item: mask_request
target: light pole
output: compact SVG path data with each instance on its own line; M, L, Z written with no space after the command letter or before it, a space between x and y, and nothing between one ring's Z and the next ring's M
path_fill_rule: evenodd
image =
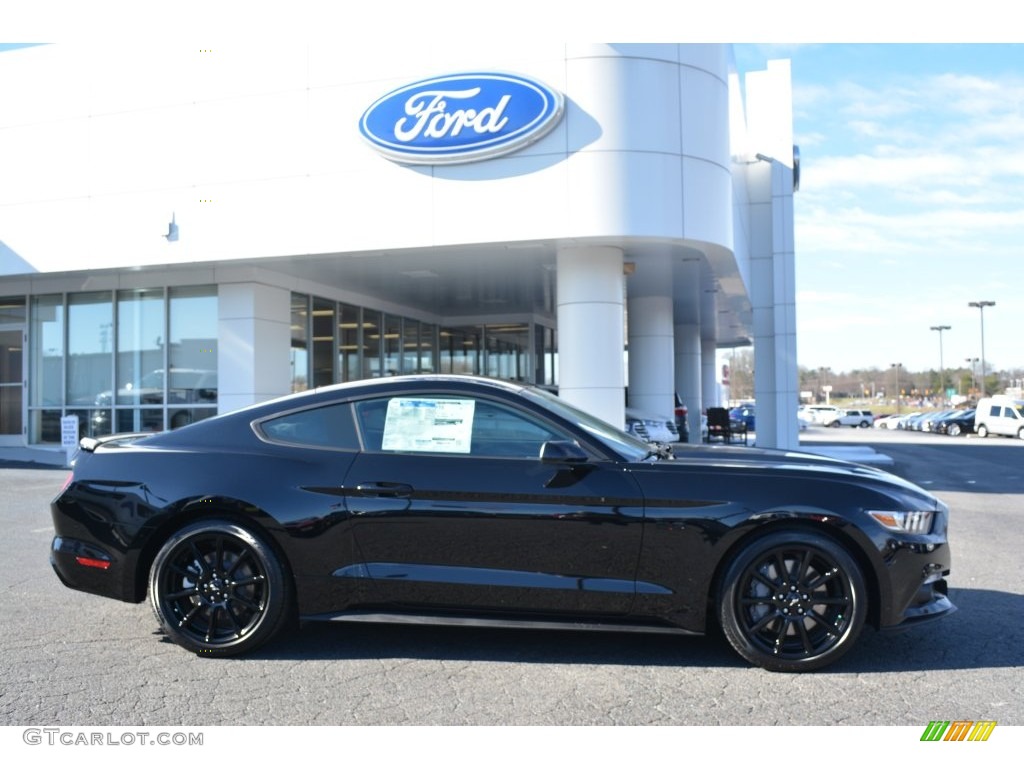
M981 384L980 388L981 396L984 397L986 393L985 377L986 373L984 335L984 307L995 307L995 301L984 301L969 302L968 306L978 308L980 312L981 328Z
M898 415L900 412L900 393L901 395L900 386L899 371L901 367L902 363L892 363L891 366L895 371L896 381L895 391L896 395L896 411Z
M964 360L970 364L972 377L971 388L972 390L976 388L976 368L975 366L979 359L969 357Z
M939 387L944 403L945 397L944 374L943 352L942 335L943 331L951 329L951 326L947 325L939 325L935 326L931 326L929 330L938 331L939 335L940 356Z

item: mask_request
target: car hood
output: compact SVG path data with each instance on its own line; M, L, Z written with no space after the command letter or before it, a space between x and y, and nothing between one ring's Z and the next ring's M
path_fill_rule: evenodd
M928 492L913 483L879 468L806 452L734 446L710 446L698 444L673 445L674 461L663 462L666 467L675 464L682 466L694 465L755 470L804 472L820 476L825 475L855 481L870 480L931 497Z

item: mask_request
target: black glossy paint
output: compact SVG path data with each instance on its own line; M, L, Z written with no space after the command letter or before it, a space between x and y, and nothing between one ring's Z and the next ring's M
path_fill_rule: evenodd
M923 573L948 574L947 508L923 490L883 472L819 457L742 448L679 446L672 461L644 456L644 447L625 438L603 440L519 386L462 377L406 377L330 387L266 403L174 431L123 444L109 443L79 454L72 482L51 504L57 536L50 560L67 586L127 601L145 599L147 572L161 543L183 526L205 516L240 521L266 537L292 576L299 614L324 619L351 611L517 618L539 617L582 622L603 620L705 631L723 568L750 537L780 529L823 532L844 547L862 567L868 584L871 620L884 628L953 611L940 578L932 599L922 599ZM366 441L346 403L396 395L473 397L531 417L583 451L551 450L553 458L467 455L352 450ZM354 430L333 447L329 439L312 446L268 439L259 426L271 417L339 403L330 412L334 430ZM932 533L911 535L886 531L865 514L866 509L937 509ZM75 559L84 550L111 562L106 571L83 566Z

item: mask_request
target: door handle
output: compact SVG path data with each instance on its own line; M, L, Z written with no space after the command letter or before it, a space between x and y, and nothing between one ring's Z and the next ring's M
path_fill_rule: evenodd
M412 486L404 483L382 482L366 482L357 484L355 488L357 495L366 496L392 498L406 498L411 497L413 490Z

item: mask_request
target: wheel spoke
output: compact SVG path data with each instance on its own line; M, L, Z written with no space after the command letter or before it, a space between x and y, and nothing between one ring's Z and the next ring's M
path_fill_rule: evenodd
M200 576L206 574L208 570L204 554L199 549L194 540L189 542L189 543L195 564L198 564Z
M220 605L212 605L210 611L210 615L205 638L206 642L209 643L213 641L216 625L216 620L217 614L220 609Z
M214 569L221 571L223 571L224 543L224 538L220 536L216 538L214 565Z
M182 629L190 625L196 614L202 609L202 605L195 605L178 623L178 628Z
M775 554L775 565L778 575L779 583L786 583L790 578L789 569L784 558L782 551L777 551Z
M169 600L178 600L185 597L196 596L199 592L198 584L193 586L194 587L183 589L179 591L167 594L165 598Z
M810 655L814 653L816 649L814 644L802 619L795 623L803 648L805 655Z
M849 598L844 596L839 597L814 597L811 602L812 605L846 606L849 602Z
M838 569L833 566L827 572L822 573L820 577L806 586L810 590L815 590L817 589L829 581L837 577L840 573Z
M262 583L265 581L265 577L261 574L255 574L230 583L232 587L246 586L251 584Z
M169 566L170 570L188 579L193 580L197 579L202 574L197 574L192 568L194 564L190 562L184 567L172 562Z
M230 579L243 562L251 558L251 553L248 548L244 548L239 552L235 561L227 572L226 574Z
M828 622L822 617L815 613L812 612L807 614L808 617L822 628L827 633L833 637L839 637L841 633L837 628Z
M230 597L229 600L239 603L253 613L258 613L263 609L260 605L236 594Z
M812 553L810 550L805 550L803 554L797 569L797 572L794 579L794 583L803 584L811 567Z
M760 582L768 588L772 593L778 590L780 582L779 580L772 580L758 570L752 572L752 580Z
M750 634L756 634L765 629L776 620L782 619L781 615L776 611L773 611L763 617L752 626L749 628Z

